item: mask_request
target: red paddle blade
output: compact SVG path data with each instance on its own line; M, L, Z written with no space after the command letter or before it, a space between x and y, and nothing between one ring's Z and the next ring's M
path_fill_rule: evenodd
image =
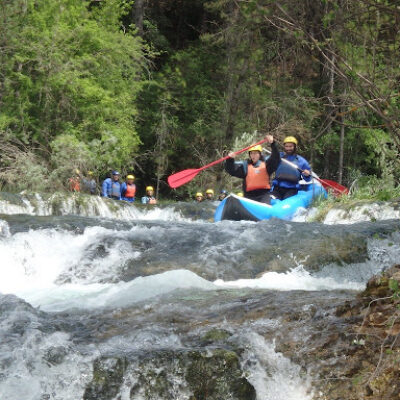
M171 175L170 175L167 180L169 185L171 188L175 188L179 187L192 180L202 169L187 169Z
M343 186L336 182L331 180L321 179L320 181L322 185L326 190L331 192L335 196L339 196L344 194L348 194L349 190L344 186Z

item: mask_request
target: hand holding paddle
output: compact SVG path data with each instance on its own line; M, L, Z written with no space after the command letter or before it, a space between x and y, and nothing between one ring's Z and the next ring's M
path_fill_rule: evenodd
M197 169L187 169L171 175L167 179L168 183L171 188L176 188L181 186L195 178L197 174L206 169L222 162L229 158L233 158L237 155L244 152L254 146L259 145L265 142L272 143L274 140L272 135L266 135L266 137L258 142L235 152L228 153L228 156L222 158L204 166Z
M281 157L281 161L284 162L289 165L296 169L303 174L307 176L312 175L313 178L319 181L326 190L331 191L333 195L337 197L337 196L345 194L347 194L349 191L347 187L343 186L336 182L329 180L324 179L320 179L317 174L308 170L301 170L296 164L289 161ZM271 153L268 149L262 149L268 153Z

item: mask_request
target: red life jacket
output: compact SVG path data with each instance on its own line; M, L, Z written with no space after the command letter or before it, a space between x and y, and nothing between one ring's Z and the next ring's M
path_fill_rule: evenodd
M260 189L271 189L270 183L270 179L267 170L265 162L260 162L260 164L258 167L254 167L254 165L248 163L248 170L246 178L246 191L250 191Z
M127 184L126 187L127 185L126 191L124 197L129 198L133 198L135 197L136 189L136 185L134 184Z
M75 177L77 178L70 178L69 181L69 187L71 191L78 192L80 191L80 181L79 177Z

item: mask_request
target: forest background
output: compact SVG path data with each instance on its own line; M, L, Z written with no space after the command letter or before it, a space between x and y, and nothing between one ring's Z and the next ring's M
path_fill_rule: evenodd
M205 171L189 184L173 191L166 184L167 175L188 168L196 168L222 157L229 150L237 150L261 139L270 131L281 145L285 135L296 136L299 141L299 152L307 158L320 176L352 187L367 188L369 192L392 193L400 184L400 41L400 1L387 0L201 0L2 0L0 4L0 182L2 190L15 191L19 190L50 191L66 189L69 178L76 168L85 173L91 169L100 182L113 169L135 174L139 190L143 192L146 185L153 184L162 197L184 198L205 187L234 190L240 187L240 180L231 180L220 165Z

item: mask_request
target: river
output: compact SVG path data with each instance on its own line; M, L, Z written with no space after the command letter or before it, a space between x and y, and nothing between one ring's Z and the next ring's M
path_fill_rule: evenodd
M310 400L315 396L314 380L318 378L318 360L311 360L308 356L316 329L322 335L325 328L336 323L335 307L355 297L371 276L400 261L400 223L399 218L348 223L330 216L329 223L306 222L305 213L294 222L278 221L212 223L212 217L216 204L180 203L150 208L108 201L95 197L79 195L14 195L2 193L0 197L0 400L177 399L181 400L208 399ZM285 357L283 346L291 341L301 345L295 356Z

